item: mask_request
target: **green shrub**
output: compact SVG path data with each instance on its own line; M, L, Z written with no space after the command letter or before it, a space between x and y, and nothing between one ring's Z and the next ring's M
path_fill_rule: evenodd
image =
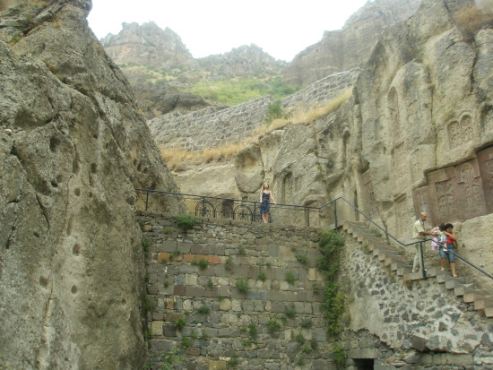
M210 309L207 305L204 305L200 306L197 310L197 312L201 315L208 315L210 313Z
M266 325L267 327L268 332L272 337L277 336L281 328L281 324L277 321L272 319L268 321Z
M334 345L332 352L332 357L338 369L344 369L346 366L347 355L342 345L338 342L337 341Z
M188 337L182 337L181 342L181 348L186 350L187 349L191 347L192 343L191 339Z
M294 305L290 305L290 306L285 307L285 312L284 312L286 317L290 319L292 319L296 317L296 311Z
M237 357L233 357L227 362L228 368L228 369L235 368L239 365L239 361Z
M176 329L180 331L185 327L186 323L185 319L181 317L176 320L175 325Z
M190 263L194 266L200 267L198 268L203 271L204 270L208 268L208 264L209 264L207 260L205 259L198 259L200 260L195 260Z
M209 277L207 284L208 289L213 289L214 286L212 281Z
M245 256L246 254L245 248L243 246L239 248L238 253L240 256Z
M182 215L175 216L175 221L178 227L184 232L189 231L187 230L193 229L194 226L199 223L198 219L190 215L186 214L182 214Z
M294 285L296 281L296 277L294 273L290 271L288 271L287 273L286 271L285 279L288 284L293 285Z
M318 267L324 274L327 282L323 294L322 308L327 322L327 332L329 336L336 338L341 334L344 328L344 324L342 319L344 311L345 297L342 291L340 291L337 281L337 276L340 264L340 253L344 245L344 240L338 232L334 231L330 231L321 233L319 245L322 256L318 263Z
M266 281L266 273L262 271L260 272L259 272L257 276L257 280L264 282Z
M248 325L248 334L251 340L254 341L256 340L257 336L257 329L254 323Z
M300 323L302 324L300 324L302 328L307 329L311 328L312 326L312 321L309 319L305 319Z
M297 260L301 265L306 266L308 264L308 260L306 255L296 254L295 256Z
M270 103L267 109L266 117L266 121L269 122L273 121L273 120L278 118L282 118L284 115L282 104L280 100L273 101L275 102Z
M300 346L304 344L305 343L305 339L303 335L300 333L299 333L295 336L294 340L295 338L295 340Z
M247 280L243 279L237 279L236 282L236 287L239 292L244 295L247 295L249 291L248 282Z
M231 257L228 257L226 260L224 267L227 272L232 272L234 267L233 262Z
M147 257L148 255L150 244L149 240L145 239L142 239L142 246L145 256Z

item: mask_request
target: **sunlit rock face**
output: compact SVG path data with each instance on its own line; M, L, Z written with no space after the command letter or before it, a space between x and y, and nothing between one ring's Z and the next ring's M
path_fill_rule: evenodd
M86 17L91 7L90 0L2 2L0 41L0 342L0 369L142 369L145 352L142 326L141 303L143 276L143 261L140 230L135 219L136 187L177 190L162 162L142 117L136 112L129 86L119 69L113 64L87 26Z

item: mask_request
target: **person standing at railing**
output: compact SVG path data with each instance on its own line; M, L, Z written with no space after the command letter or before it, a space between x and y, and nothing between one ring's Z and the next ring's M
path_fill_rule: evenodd
M455 254L456 247L457 243L457 239L455 234L453 231L453 224L447 223L444 227L444 231L443 231L445 238L445 242L443 248L443 254L442 258L448 260L452 275L455 278L457 278L455 259L456 259Z
M414 224L413 229L414 237L419 240L424 240L427 236L431 235L431 232L425 230L425 223L427 219L427 212L421 212L419 217ZM412 271L415 272L421 271L424 267L422 264L421 256L422 250L421 252L422 243L416 243L415 245L416 253L414 257Z
M270 203L275 204L275 201L272 193L270 189L269 184L265 182L264 184L263 182L262 188L260 194L260 212L262 219L263 223L267 223L269 222L270 212Z

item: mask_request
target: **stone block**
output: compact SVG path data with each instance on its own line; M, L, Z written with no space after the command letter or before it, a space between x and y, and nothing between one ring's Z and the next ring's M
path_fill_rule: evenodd
M227 362L223 360L209 360L208 363L208 370L227 370Z
M165 263L170 261L171 255L170 253L166 252L159 252L157 255L157 261L160 263Z
M231 300L226 298L227 299L223 299L220 301L219 308L222 311L228 311L232 309L232 304Z
M151 335L154 336L163 336L163 331L164 321L152 321L151 324Z
M167 337L175 337L177 336L177 332L176 327L174 323L166 322L164 325L164 335Z
M237 312L241 312L241 301L236 299L234 299L231 301L232 307L232 311Z
M423 352L426 348L426 339L422 337L416 335L412 335L409 339L411 344L411 347L417 350L418 351Z

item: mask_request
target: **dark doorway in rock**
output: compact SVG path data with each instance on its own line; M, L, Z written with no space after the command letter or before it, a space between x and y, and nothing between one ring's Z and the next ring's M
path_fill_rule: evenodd
M353 359L354 363L355 369L360 370L373 370L374 368L374 359Z

